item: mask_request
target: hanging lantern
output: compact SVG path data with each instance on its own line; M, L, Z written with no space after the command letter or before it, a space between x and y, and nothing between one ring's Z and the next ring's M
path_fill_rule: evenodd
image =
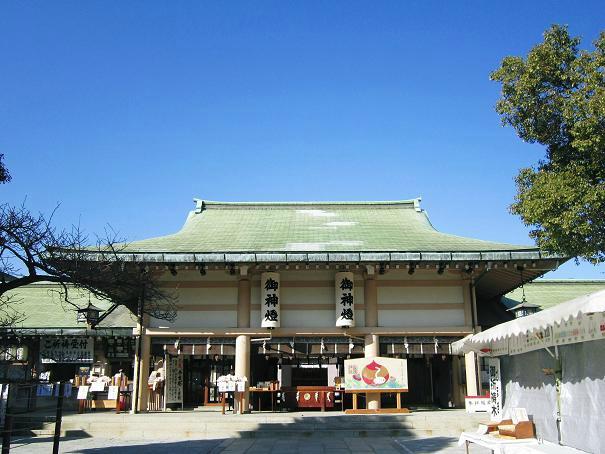
M522 298L521 303L511 308L506 309L514 314L515 318L518 318L534 314L540 310L541 306L533 303L529 303L526 298L523 279L523 266L518 266L517 268L520 273L521 281Z
M77 309L77 322L82 323L86 322L87 324L91 325L95 324L98 320L101 309L95 306L89 302L87 306L83 308Z

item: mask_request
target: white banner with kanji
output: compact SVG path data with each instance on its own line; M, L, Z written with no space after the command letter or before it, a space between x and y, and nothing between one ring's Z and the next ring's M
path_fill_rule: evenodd
M487 358L489 385L489 407L490 417L492 421L502 421L502 388L500 366L500 358Z
M266 272L261 274L261 326L265 328L276 328L280 327L280 277L279 273L273 272Z
M351 272L338 272L335 276L335 304L336 326L339 327L354 327L355 323L354 312L355 312L354 303L354 274Z

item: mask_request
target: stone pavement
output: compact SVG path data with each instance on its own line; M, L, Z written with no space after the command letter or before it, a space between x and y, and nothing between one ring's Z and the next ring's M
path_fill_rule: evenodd
M117 438L86 437L65 439L61 441L60 453L103 454L117 453L122 454L169 454L181 452L199 454L262 454L266 453L273 454L285 453L290 454L369 454L373 453L388 454L423 454L427 453L464 454L464 447L457 447L457 438L447 437L429 437L420 439L376 437L368 438L314 438L310 437L298 438L280 438L245 439L237 438L176 441L172 440L128 440ZM34 437L30 438L15 439L11 448L11 454L46 454L52 451L52 437ZM489 450L471 445L471 454L487 454Z

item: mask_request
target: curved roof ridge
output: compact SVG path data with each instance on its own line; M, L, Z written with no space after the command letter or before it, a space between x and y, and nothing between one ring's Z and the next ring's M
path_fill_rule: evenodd
M168 235L129 243L127 249L132 252L151 253L249 253L286 252L290 253L339 252L355 253L362 252L458 252L471 253L485 251L529 251L539 254L538 247L509 244L482 240L444 233L436 229L429 220L425 210L420 208L420 198L400 201L364 202L218 202L195 199L196 208L190 211L185 223L178 232Z
M197 198L193 199L198 210L207 207L243 207L247 208L260 207L268 207L325 206L353 207L360 206L398 206L405 205L416 209L420 212L420 207L421 197L417 197L412 199L381 201L260 201L256 202L250 201L214 201Z

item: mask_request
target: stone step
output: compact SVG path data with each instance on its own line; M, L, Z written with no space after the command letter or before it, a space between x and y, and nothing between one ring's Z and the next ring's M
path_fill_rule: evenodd
M134 415L109 413L91 413L80 415L67 415L62 421L62 433L66 435L85 434L89 436L103 436L157 438L221 438L225 437L258 438L279 436L284 437L296 436L321 437L341 436L350 437L433 436L458 436L462 431L475 429L479 423L486 420L485 415L469 415L463 412L446 412L422 412L406 415L345 415L339 414L327 416L302 414L277 414L223 415L211 412L202 413L178 412ZM30 434L47 435L54 433L54 421L42 417L34 426L35 417L23 421L23 427L29 427Z
M359 428L326 428L318 429L295 425L255 428L257 427L238 427L187 425L182 425L178 427L136 426L111 426L99 425L88 427L76 427L62 426L62 433L68 435L106 436L110 434L117 437L170 438L185 438L210 437L214 438L231 437L251 438L295 436L308 436L329 437L334 436L359 437L426 436L457 436L463 431L470 428L458 427L425 428L417 427L379 428L370 428L363 426ZM54 425L49 425L31 432L38 435L54 433Z
M315 438L325 438L344 437L348 438L395 437L410 437L414 438L435 436L452 437L458 437L461 431L449 430L420 429L366 430L339 430L335 431L329 430L321 431L293 429L265 431L218 431L206 432L198 430L169 430L165 431L145 430L135 432L131 430L111 431L111 437L146 439L193 439L210 438L214 439L231 438L298 438L302 437ZM108 436L108 432L92 432L81 430L67 430L61 429L61 437ZM54 428L27 431L27 435L38 436L50 436L54 435Z
M289 427L295 427L301 430L323 431L328 430L346 430L356 427L362 427L367 430L418 429L450 428L460 430L474 427L478 424L466 424L459 421L443 422L439 424L427 421L417 420L413 421L389 422L375 422L332 424L319 424L300 421L294 421L275 423L237 422L222 423L218 422L202 422L180 421L176 424L168 424L157 422L146 422L114 423L103 421L88 423L81 423L70 421L64 421L62 427L69 429L98 430L116 430L122 427L127 427L131 430L141 430L151 428L162 430L167 426L171 429L182 427L203 429L209 431L219 431L226 427L231 431L238 430L277 430ZM54 423L43 423L43 427L54 426Z

